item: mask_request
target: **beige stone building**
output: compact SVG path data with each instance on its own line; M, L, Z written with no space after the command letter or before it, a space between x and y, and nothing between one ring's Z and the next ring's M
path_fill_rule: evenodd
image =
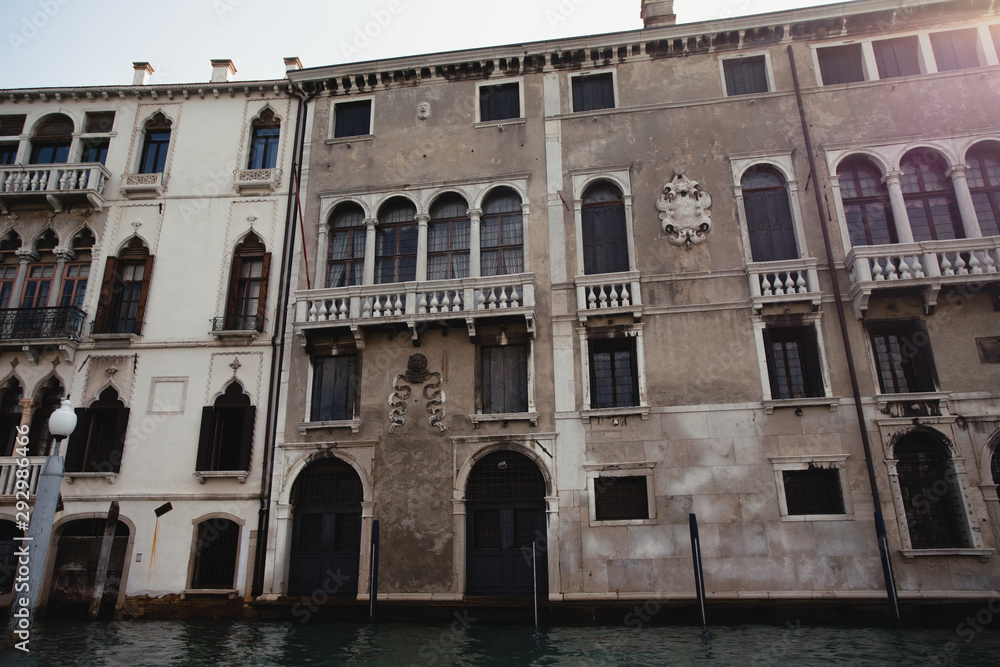
M997 595L1000 410L1000 131L995 114L1000 95L1000 17L989 2L865 1L675 26L670 3L644 2L644 30L292 71L289 79L311 95L302 196L305 245L297 250L263 589L265 600L327 592L367 600L372 522L380 523L379 597L394 602L466 601L531 593L530 524L537 520L540 591L550 604L695 599L688 515L697 516L709 603L776 600L886 604L875 514L884 514L895 590L904 605L918 601L970 601Z

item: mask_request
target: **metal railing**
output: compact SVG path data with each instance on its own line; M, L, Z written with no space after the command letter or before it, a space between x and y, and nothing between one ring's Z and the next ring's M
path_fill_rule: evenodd
M256 316L245 316L236 315L232 316L218 317L212 319L212 332L233 331L255 331L260 332L263 330L264 318L260 318Z
M66 338L76 341L80 340L86 312L74 306L57 306L51 307L0 309L0 339L8 340L15 339L49 339Z

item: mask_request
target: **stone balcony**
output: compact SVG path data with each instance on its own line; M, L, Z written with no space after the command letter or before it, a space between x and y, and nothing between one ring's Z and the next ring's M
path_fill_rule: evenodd
M35 361L42 350L56 347L64 353L68 361L72 362L77 345L81 339L86 312L74 306L57 306L53 307L0 309L0 347L21 349L27 353L30 360Z
M760 313L765 304L785 304L795 302L808 302L814 311L820 307L822 296L819 285L817 269L817 260L813 257L804 259L749 263L746 268L751 297L750 303L755 312Z
M163 173L131 173L123 175L120 190L121 194L127 198L140 198L153 197L162 195L166 187L166 175Z
M102 211L105 202L104 193L110 173L101 163L84 163L80 164L58 164L21 166L17 165L0 166L0 211L7 215L12 207L23 204L30 205L47 202L56 213L61 213L72 203L87 202L97 211Z
M631 313L637 321L641 319L642 305L639 271L578 276L573 280L576 285L578 317L582 322L591 316L607 316L625 313Z
M363 347L363 329L406 325L415 344L419 343L420 330L424 324L464 320L471 337L475 337L477 322L485 319L524 318L529 334L534 333L534 275L530 273L462 279L398 283L306 290L295 292L295 331L302 338L310 331L342 327L349 328Z
M261 191L266 192L274 191L280 182L281 176L281 170L276 168L270 168L268 169L240 169L235 171L235 187L238 193L242 194Z
M0 457L0 504L12 504L16 502L16 487L18 479L17 474L19 466L20 457ZM28 465L28 497L32 502L36 494L40 473L47 457L27 457Z
M895 292L913 291L923 294L925 313L930 314L935 310L938 295L944 287L976 286L975 290L990 285L1000 285L1000 237L948 240L873 246L858 246L851 249L846 258L846 264L850 272L851 288L850 293L858 319L863 317L871 297L876 291Z

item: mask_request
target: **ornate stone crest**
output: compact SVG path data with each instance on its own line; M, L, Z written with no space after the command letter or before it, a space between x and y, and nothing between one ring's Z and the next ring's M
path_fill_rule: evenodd
M423 395L427 400L426 411L431 416L428 420L430 425L438 427L442 432L446 428L443 422L445 415L443 407L445 400L444 391L440 389L443 382L441 372L428 372L428 363L425 355L418 353L410 356L405 373L396 375L392 384L394 390L387 400L391 408L389 415L391 424L388 432L392 433L396 427L401 426L405 423L405 417L408 407L408 400L412 394L412 387L408 384L401 384L400 381L413 384L424 384ZM427 382L433 378L434 382Z
M699 183L690 179L683 175L683 168L675 166L673 179L663 186L663 193L656 202L656 208L661 212L659 216L662 228L671 244L689 246L704 243L711 228L711 213L707 210L712 202L710 195L701 188Z

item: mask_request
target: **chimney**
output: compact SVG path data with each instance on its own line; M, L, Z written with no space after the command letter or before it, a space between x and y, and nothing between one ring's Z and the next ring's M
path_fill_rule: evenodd
M237 72L232 60L226 59L211 59L212 69L212 74L210 82L214 83L230 81L230 77Z
M148 81L150 76L154 71L151 65L147 62L133 62L134 72L133 85L139 86L148 85Z
M284 62L286 70L286 73L292 71L302 69L303 65L298 57L284 57Z
M673 0L642 0L642 7L640 15L644 23L644 28L654 28L676 24L676 16L673 11Z

